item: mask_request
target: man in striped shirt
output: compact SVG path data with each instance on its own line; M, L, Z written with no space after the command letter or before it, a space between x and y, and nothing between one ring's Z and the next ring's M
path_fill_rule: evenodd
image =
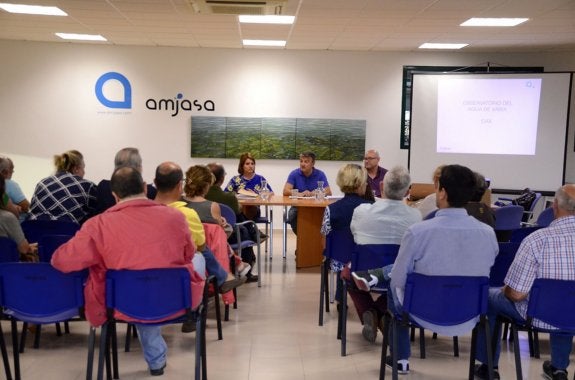
M575 261L575 184L563 185L556 193L553 205L555 220L546 228L536 231L525 238L520 247L505 279L505 286L501 289L492 289L489 297L489 319L491 327L494 327L496 315L503 315L519 321L525 321L530 290L536 278L543 278L567 280L575 280L575 273L573 269ZM567 370L572 344L572 336L561 335L550 333L551 361L543 362L543 371L546 377L553 380L567 380ZM485 342L481 339L478 343L478 358L482 363L486 363ZM497 345L494 355L494 363L497 367L500 349L500 337L493 337ZM486 364L476 365L476 375L484 374L479 378L487 378ZM535 319L534 326L553 329L553 327Z

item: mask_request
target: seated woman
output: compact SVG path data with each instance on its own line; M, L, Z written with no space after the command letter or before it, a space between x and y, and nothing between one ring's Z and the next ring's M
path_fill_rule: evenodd
M351 237L350 225L355 208L361 204L368 203L374 203L365 198L366 188L368 188L367 179L367 173L364 168L356 164L347 164L338 171L336 182L340 189L344 194L343 198L331 204L325 208L321 232L326 237L330 232L336 230L349 230ZM341 272L347 263L342 263L332 259L330 265L333 272ZM337 279L336 300L339 302L342 296L341 291L341 280ZM372 198L374 196L370 191Z
M37 250L37 243L29 244L25 237L17 217L12 213L3 209L0 209L0 236L12 239L17 245L18 252L20 253L20 261L38 261ZM0 176L0 197L5 197L5 181L4 177Z
M232 232L231 227L222 216L220 206L218 203L207 200L205 196L214 181L214 176L210 170L206 166L200 165L196 165L189 168L186 173L185 180L184 191L185 195L184 199L187 203L186 206L196 211L202 223L213 224L219 225L227 231ZM247 282L253 282L257 281L257 276L253 275L251 271L246 274ZM242 257L242 260L247 263L253 268L255 261L255 254L252 258L246 258Z
M85 164L82 154L76 150L71 150L59 155L54 156L54 162L56 169L55 174L41 180L36 186L31 202L29 219L34 220L38 219L65 220L81 224L95 213L96 205L97 186L90 181L83 178L85 174Z
M245 153L240 156L238 168L239 175L233 176L225 188L226 192L234 192L240 194L247 194L258 195L265 189L273 196L273 190L265 178L255 172L256 160L250 153ZM242 213L246 219L255 220L260 214L259 207L255 206L242 206Z

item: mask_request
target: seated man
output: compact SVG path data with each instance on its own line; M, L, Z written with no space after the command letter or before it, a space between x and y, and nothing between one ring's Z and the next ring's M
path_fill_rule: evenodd
M88 268L90 272L85 289L86 317L92 326L101 326L106 320L105 293L105 274L107 269L141 269L179 267L188 268L191 278L192 308L196 309L201 302L204 285L203 273L196 272L192 261L195 251L189 228L182 213L146 198L146 186L139 171L131 167L123 167L115 171L111 179L111 189L118 203L103 213L87 220L73 238L56 250L52 259L52 266L63 272L71 272ZM161 334L161 327L151 325L135 323L144 355L152 376L162 375L166 364L167 346Z
M18 183L13 180L12 176L14 172L14 165L11 159L7 157L0 157L0 174L5 180L5 191L14 208L19 212L19 218L21 222L27 218L30 205L30 203L22 191Z
M379 167L380 157L379 152L373 149L369 149L365 154L363 158L364 162L364 166L368 174L368 183L375 197L380 198L382 197L381 185L383 181L384 177L388 170L380 166Z
M127 147L119 150L115 155L114 162L115 170L125 166L133 167L142 173L142 160L138 148ZM97 184L97 198L96 215L103 212L116 204L116 202L112 194L110 180L104 179ZM149 199L153 199L156 195L156 189L151 185L147 185L146 194Z
M526 314L530 290L536 278L575 280L575 275L572 264L575 260L575 184L563 186L557 190L553 204L553 209L555 220L547 227L534 232L524 239L509 269L505 281L505 286L501 289L490 289L488 317L490 326L492 332L497 315L502 315L524 323ZM551 361L543 361L543 372L548 379L557 380L568 380L567 371L572 344L572 336L550 333ZM476 366L476 376L482 379L487 379L486 352L484 339L479 338L477 348L477 357L482 364ZM500 351L500 337L493 337L496 347L494 354L494 367L497 367ZM535 319L534 325L543 328L553 329L553 327ZM500 379L497 372L493 378Z
M315 154L312 152L304 152L300 154L300 166L298 169L294 169L288 176L287 182L284 186L283 193L284 196L290 196L292 192L292 189L297 189L300 196L308 197L314 195L314 191L318 188L320 182L322 182L325 195L332 195L331 190L328 183L327 178L324 172L314 167L315 163ZM288 213L287 221L291 226L293 232L297 234L297 207L291 207Z
M439 210L434 218L413 224L404 234L397 259L393 265L382 269L354 274L354 281L359 288L367 290L383 280L390 280L388 296L388 308L395 313L401 310L404 289L408 273L417 273L432 275L489 276L490 269L498 252L498 246L494 231L491 227L468 215L463 207L470 200L476 185L476 177L469 168L458 165L449 165L442 168L436 191L436 197ZM404 374L409 372L410 345L408 328L401 326L398 330L398 371ZM423 327L438 333L453 336L469 332L477 322L473 320L456 326L438 326L417 320ZM388 366L392 366L392 360L390 356L385 359Z
M16 243L18 252L19 252L21 261L38 261L37 250L37 243L29 244L20 225L17 217L10 212L0 208L0 237L8 237ZM5 196L5 182L4 177L0 175L0 197Z
M409 173L405 168L398 166L387 172L380 186L383 199L372 204L361 204L354 211L351 223L351 228L356 244L399 244L405 232L412 224L421 221L421 213L416 209L408 206L402 199L407 195L411 181ZM360 290L349 288L349 292L363 325L362 334L366 340L372 342L376 340L378 325L386 310L386 296L381 296L375 302L370 293Z
M185 215L194 242L197 250L196 254L200 254L204 257L208 274L215 276L221 293L229 291L245 282L245 276L241 279L237 279L229 273L229 268L223 268L214 256L214 254L206 244L206 239L203 225L196 211L190 208L186 207L186 202L181 201L183 172L181 168L175 163L171 162L166 162L161 164L157 167L154 181L157 191L155 201L177 209ZM238 273L243 274L247 273L251 267L247 264L242 262L238 268Z

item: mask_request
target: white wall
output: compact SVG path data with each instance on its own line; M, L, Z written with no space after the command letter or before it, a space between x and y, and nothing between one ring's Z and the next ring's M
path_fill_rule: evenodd
M86 177L96 182L111 175L115 151L126 146L139 147L144 160L144 178L151 182L157 163L168 160L176 161L184 167L214 160L190 158L190 116L285 117L367 119L366 146L381 151L383 166L407 165L407 150L399 150L402 65L481 65L489 62L493 65L520 66L544 66L547 71L575 71L575 53L527 54L408 53L263 50L246 50L126 47L99 45L0 41L0 51L3 61L0 77L0 126L4 137L0 142L0 152L13 157L16 167L15 178L29 197L37 180L52 173L52 155L76 148L85 155ZM99 76L109 71L119 71L131 81L134 105L128 113L111 113L96 100L94 85ZM150 111L145 108L146 99L174 98L177 93L182 93L186 99L211 100L215 102L216 112L197 111L183 112L173 118L169 112ZM276 192L280 192L289 171L297 166L297 161L257 160L257 172L267 177ZM335 191L335 174L343 162L318 161L317 166L326 172ZM228 175L236 174L237 160L220 160L225 165ZM574 163L573 143L574 136L571 130L568 162ZM567 181L575 182L575 163L568 167Z

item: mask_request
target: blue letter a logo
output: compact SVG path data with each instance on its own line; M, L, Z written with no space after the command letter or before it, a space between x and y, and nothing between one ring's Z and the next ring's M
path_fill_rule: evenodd
M109 108L119 108L130 109L132 101L132 94L130 82L128 80L125 76L119 73L115 72L109 72L102 75L97 81L95 87L95 91L97 98L101 104ZM103 93L103 87L105 83L110 80L115 80L119 82L123 87L124 91L124 99L121 101L110 100L105 97Z

